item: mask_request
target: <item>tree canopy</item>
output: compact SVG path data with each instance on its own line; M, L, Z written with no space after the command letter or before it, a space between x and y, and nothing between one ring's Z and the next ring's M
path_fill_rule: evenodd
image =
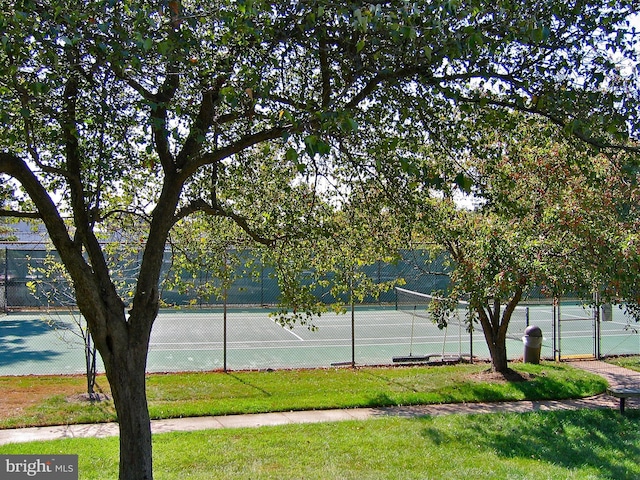
M165 246L173 228L196 213L233 223L253 241L272 248L284 239L322 231L322 224L310 228L289 203L289 191L305 183L313 196L320 185L357 177L342 172L357 170L362 178L399 165L403 173L417 174L431 186L442 186L451 174L461 186L470 183L463 171L438 172L414 162L412 146L425 142L455 157L472 149L484 154L474 112L487 112L497 130L504 128L513 109L545 117L558 128L598 148L638 149L629 140L638 140L638 36L628 20L637 7L632 0L558 2L554 0L530 2L459 0L370 4L317 0L286 2L206 0L118 1L19 0L3 3L0 15L0 166L2 215L40 217L74 283L77 300L101 355L112 390L120 424L120 478L152 478L151 438L143 377L149 336L159 305L158 285ZM99 239L116 221L137 228L142 260L131 298L121 298ZM296 181L274 182L270 204L251 199L246 187L294 170ZM277 163L265 164L260 161L265 144L273 146ZM273 175L262 175L260 168L272 169Z
M437 192L425 193L425 185L408 175L405 193L414 203L414 234L436 251L445 252L450 258L452 270L450 288L446 293L454 303L444 302L455 309L455 299L468 298L470 313L481 326L491 353L494 369L504 372L507 368L506 346L505 341L511 315L518 303L536 290L551 298L572 296L591 304L595 292L602 301L633 304L638 298L636 278L640 251L633 245L640 218L638 207L640 188L637 169L633 168L639 158L624 153L604 154L571 140L544 122L528 115L514 114L514 127L508 134L495 132L494 143L499 145L499 155L479 157L471 153L454 161L473 178L473 190L478 205L472 209L462 208L453 193L459 186L454 184L447 196ZM453 159L434 156L428 148L423 151L423 161L431 165L445 165Z

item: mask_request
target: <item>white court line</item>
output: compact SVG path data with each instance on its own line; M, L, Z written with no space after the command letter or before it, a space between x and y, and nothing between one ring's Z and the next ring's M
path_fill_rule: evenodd
M305 339L296 334L293 330L285 327L286 326L281 325L274 319L272 319L273 323L278 326L284 330L289 332L292 335L301 341L305 342Z
M348 348L351 346L350 341L343 344L319 345L313 345L305 344L304 346L299 344L286 346L287 349L325 349L329 347L344 348ZM407 347L407 342L395 343L363 343L358 345L358 347ZM215 351L220 349L200 348L195 348L187 350L167 349L154 349L153 351L157 353L162 352L187 352ZM228 351L254 351L256 347L237 345L228 347ZM278 346L265 346L259 350L269 351L270 350L280 350L286 347ZM434 342L433 345L441 345L441 343ZM423 344L425 347L433 344Z
M351 347L351 341L348 337L343 339L338 339L309 342L305 342L304 346L300 344L288 344L284 341L256 342L234 342L228 345L228 351L237 350L256 351L256 344L260 344L259 350L280 350L284 348L291 349L298 349L307 348L314 349L339 348ZM150 352L174 352L219 351L224 347L220 344L204 344L194 345L189 348L174 348L185 344L157 344L151 346ZM386 342L380 342L380 339L376 338L361 339L358 348L365 347L381 347L404 346L408 345L409 337L395 337ZM441 347L442 343L441 339L433 339L423 338L415 347L420 346L426 348L436 345ZM451 345L455 345L454 341Z
M191 342L187 343L181 342L152 342L149 346L154 347L191 346L213 346L219 348L223 347L223 342ZM227 342L227 346L242 345L270 345L287 344L291 340L249 340L245 341L231 341ZM409 342L410 336L396 336L394 337L386 337L382 338L376 337L358 337L359 342L380 342L381 340L390 341L398 341ZM333 342L352 342L350 337L342 338L321 338L306 340L302 339L308 344L325 344ZM434 335L429 336L413 336L414 342L421 341L429 343L442 343L442 336ZM387 343L377 343L374 345L387 345ZM364 344L360 343L358 345Z

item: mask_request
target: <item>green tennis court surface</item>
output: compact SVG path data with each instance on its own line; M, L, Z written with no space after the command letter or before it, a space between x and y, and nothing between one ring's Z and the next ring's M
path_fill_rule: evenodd
M436 355L455 356L472 354L480 358L488 358L488 351L481 331L474 331L472 339L463 325L451 322L448 328L441 330L426 317L390 307L361 307L355 311L355 335L352 339L351 315L326 314L316 320L317 330L311 331L304 327L283 328L270 317L268 309L230 309L227 315L226 364L229 370L326 367L351 362L353 344L356 365L392 364L392 357L412 355ZM51 374L83 373L84 369L83 345L71 316L59 313L49 316L41 312L23 312L0 316L0 375ZM223 368L225 355L223 310L185 310L162 310L153 328L147 371L152 372L213 370ZM554 343L563 358L594 354L596 332L591 312L579 306L563 307L554 342L552 307L543 305L529 307L529 323L541 327L544 336L542 357L553 358ZM640 335L624 329L627 323L622 311L614 307L613 321L600 322L599 348L601 355L640 354ZM517 314L510 325L507 349L509 357L514 360L522 356L523 348L521 338L526 327L525 315ZM54 320L61 328L53 329L47 324L46 319Z

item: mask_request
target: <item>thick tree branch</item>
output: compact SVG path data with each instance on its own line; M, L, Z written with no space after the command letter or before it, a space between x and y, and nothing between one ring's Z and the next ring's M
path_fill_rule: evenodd
M202 146L208 133L215 121L215 105L219 98L219 93L226 79L225 77L219 77L216 81L211 89L203 92L199 111L178 157L176 163L178 168L183 168L190 158L194 157L198 153Z
M322 89L321 90L321 104L324 109L329 105L331 98L331 76L330 67L328 59L328 45L323 31L319 31L319 61L320 65Z
M82 250L70 237L65 224L57 208L48 193L28 166L21 158L9 153L0 153L0 171L14 178L20 183L36 206L38 210L38 214L45 225L52 241L70 270L75 279L88 274L90 270L82 256Z
M82 172L83 168L78 137L76 111L79 92L79 80L76 72L72 72L64 88L63 99L64 108L61 122L65 147L66 162L69 175L70 195L76 231L76 235L85 247L90 259L93 272L98 276L102 290L112 289L115 294L115 289L110 279L110 273L98 241L93 232L92 219L89 214L88 207L85 200L85 192L82 179ZM68 52L69 57L74 57L74 52ZM116 299L116 295L109 297Z
M163 168L165 172L172 172L176 169L174 158L170 150L168 124L168 105L174 97L179 86L179 72L176 65L170 65L167 69L166 77L159 91L154 97L154 104L151 109L151 123L155 148Z
M61 117L62 134L65 147L66 166L71 194L71 202L77 231L85 244L86 242L89 225L84 197L84 192L82 180L82 168L76 121L76 107L79 91L79 82L76 74L72 72L69 77L65 86L63 96L63 103L64 107ZM69 56L74 55L69 52Z
M558 115L550 111L537 108L535 105L529 107L505 100L496 99L489 97L479 98L459 96L459 100L464 102L478 104L487 104L517 110L526 113L538 115L547 119L556 125L564 129L568 127L570 122ZM618 143L612 143L608 141L591 136L579 129L572 129L571 134L587 144L600 149L605 149L618 150L633 153L640 153L640 146Z
M38 212L28 212L8 210L3 210L3 208L0 212L0 217L17 218L21 218L38 219L42 218Z
M210 205L201 199L195 199L190 204L179 211L176 217L176 221L196 212L201 212L211 216L228 218L232 220L256 242L268 246L273 246L277 240L273 238L268 238L261 235L249 225L247 219L237 214L230 210L225 209L220 205Z
M200 167L217 163L223 159L228 158L245 150L251 147L270 140L281 138L284 133L293 131L291 126L279 126L260 131L243 137L227 146L193 159L188 162L180 173L180 178L185 179L195 173Z
M152 134L156 152L164 171L167 172L173 172L175 169L174 159L171 153L168 139L169 137L169 132L167 129L168 120L167 115L168 111L165 105L160 104L152 107L151 114Z

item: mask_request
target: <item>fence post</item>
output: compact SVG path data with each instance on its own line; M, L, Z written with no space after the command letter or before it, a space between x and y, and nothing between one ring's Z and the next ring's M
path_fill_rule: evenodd
M557 355L558 351L557 346L557 317L558 301L557 297L553 297L552 318L552 330L553 340L552 344L553 352L553 361L560 361Z
M226 374L227 370L227 299L228 295L226 283L224 287L223 300L223 370Z
M354 369L356 364L355 357L355 300L353 290L353 275L351 275L349 281L350 281L349 290L349 296L351 311L351 365Z
M2 285L3 289L0 293L2 301L1 304L3 313L8 313L8 247L5 245L4 269L3 281Z
M351 347L352 351L352 359L351 363L353 368L355 368L356 363L355 358L355 307L353 297L352 295L351 306L351 331L352 343Z
M473 322L473 318L471 318L470 321L470 326L469 330L470 338L470 363L472 364L474 363L473 356L473 333L474 329Z
M601 328L600 320L601 322L600 307L600 300L599 293L596 291L593 298L594 304L592 313L594 325L594 354L596 361L601 359Z
M561 328L562 320L561 307L561 303L562 302L558 301L557 306L557 331L556 329L558 339L557 346L557 357L559 363L561 360L561 349L562 337Z
M261 294L260 302L261 306L265 306L264 293L264 287L265 289L264 282L264 265L261 260L260 271L260 296Z

